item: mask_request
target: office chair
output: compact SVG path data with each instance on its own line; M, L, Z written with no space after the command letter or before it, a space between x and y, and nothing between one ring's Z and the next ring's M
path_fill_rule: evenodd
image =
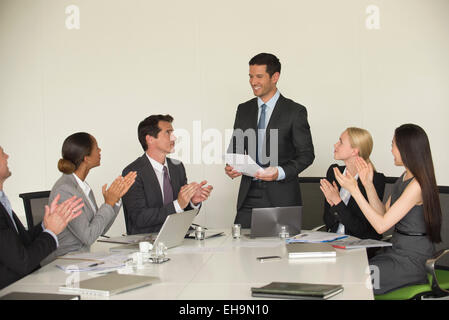
M318 230L326 226L323 223L324 197L320 189L320 180L326 177L299 177L298 182L300 186L301 196L303 205L302 224L302 229L309 230Z
M442 242L435 245L437 252L432 258L427 260L426 265L426 269L428 273L428 283L426 284L414 285L403 287L382 295L375 295L375 300L400 300L442 298L449 299L449 186L439 186L440 201L443 217L441 231Z
M28 231L34 226L42 222L45 212L45 205L47 205L50 194L50 191L42 191L38 192L34 192L18 194L20 198L22 198L24 206L27 221L27 225Z

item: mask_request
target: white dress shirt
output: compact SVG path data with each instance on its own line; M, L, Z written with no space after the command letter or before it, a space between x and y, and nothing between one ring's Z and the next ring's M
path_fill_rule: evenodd
M265 114L265 123L264 127L266 128L268 124L276 104L280 96L280 93L278 89L275 94L270 100L265 103L260 97L257 98L258 108L258 112L257 121L259 121L261 112L261 106L265 104L266 105ZM285 179L285 172L281 166L277 166L278 172L278 176L277 181ZM264 133L263 136L265 136L265 131ZM267 130L263 129L263 131ZM257 129L260 130L262 129Z
M340 198L341 198L345 205L347 205L351 197L351 195L349 191L342 187L341 186L340 193ZM343 234L345 234L345 226L341 223L340 222L337 230L336 233ZM357 173L354 177L357 181L358 179L358 174ZM347 171L346 167L342 175L346 175L346 169Z
M161 189L161 193L164 201L164 190L163 192L164 175L163 170L164 166L167 167L167 171L170 178L170 173L166 158L164 165L163 165L149 156L147 153L145 153L151 164L154 170L159 183L159 185ZM185 212L184 211L180 206L177 199L173 201L173 202L176 212L177 213ZM190 201L190 205L191 205L193 209L198 209L200 205L201 204L195 205L191 202Z
M75 179L85 195L92 210L95 214L98 209L94 204L89 196L89 194L92 190L91 188L86 181L82 181L74 172L73 175L75 178ZM117 206L121 206L121 198L115 205Z

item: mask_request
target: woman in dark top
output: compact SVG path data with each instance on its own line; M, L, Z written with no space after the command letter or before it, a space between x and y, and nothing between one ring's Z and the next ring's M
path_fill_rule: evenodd
M367 219L378 233L382 233L394 226L395 228L392 238L393 246L383 251L369 260L375 294L383 294L406 285L427 283L425 263L434 253L434 243L441 243L441 223L442 217L432 158L428 138L424 130L419 126L412 124L405 124L396 129L392 144L392 151L395 165L404 166L405 170L393 187L393 191L385 206L375 193L373 183L373 167L361 159L357 159L357 169L360 178L367 192L369 202L364 198L354 178L350 175L343 176L338 170L333 169L338 182L348 190L356 201Z
M334 146L334 159L343 161L345 165L340 167L336 164L331 165L327 171L326 178L321 180L321 189L325 197L324 213L323 218L326 228L329 232L333 232L351 235L363 239L380 239L381 235L377 233L370 224L349 192L338 184L335 179L334 168L338 168L339 172L345 175L347 171L353 176L357 176L356 160L359 156L371 163L369 157L373 147L373 141L370 134L367 130L351 127L345 130L341 135L338 142ZM385 177L382 173L374 172L373 182L377 195L381 198L383 197L385 184ZM366 190L358 178L358 185L364 197L366 198Z

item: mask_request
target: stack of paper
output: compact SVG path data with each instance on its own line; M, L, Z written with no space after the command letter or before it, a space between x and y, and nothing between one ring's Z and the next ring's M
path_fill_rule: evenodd
M331 245L324 243L287 243L286 246L289 258L319 258L336 257L336 251Z
M58 263L56 266L64 271L69 272L97 271L102 270L116 269L124 267L125 263L128 259L128 253L119 253L111 254L100 252L102 253L84 253L67 255L57 259L66 260L73 260L73 263Z
M360 239L350 240L344 239L346 240L338 240L331 243L330 243L333 247L337 248L346 249L366 248L379 247L385 247L392 246L392 243L388 242L370 239Z
M130 235L115 237L111 237L104 239L99 239L96 241L101 242L113 243L124 244L138 244L139 242L146 241L150 242L154 241L154 240L151 234L137 234L135 235Z
M286 239L286 243L300 242L305 243L316 243L331 242L337 240L343 239L348 237L348 235L333 233L316 231L312 231L310 232L302 233L290 238Z
M258 170L263 170L249 155L239 154L230 154L228 153L224 155L224 159L226 163L233 167L233 169L245 175L254 177Z

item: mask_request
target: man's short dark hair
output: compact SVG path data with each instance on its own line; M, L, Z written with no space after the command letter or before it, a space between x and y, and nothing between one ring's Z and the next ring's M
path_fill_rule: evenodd
M249 61L249 65L266 65L266 72L272 77L274 73L279 72L280 74L281 70L281 64L279 60L275 55L268 53L260 53L255 56Z
M148 146L146 142L146 136L149 135L156 138L158 134L161 130L158 125L159 121L164 121L172 123L173 117L167 114L168 115L152 115L146 118L139 123L138 130L138 138L144 151L148 150Z

